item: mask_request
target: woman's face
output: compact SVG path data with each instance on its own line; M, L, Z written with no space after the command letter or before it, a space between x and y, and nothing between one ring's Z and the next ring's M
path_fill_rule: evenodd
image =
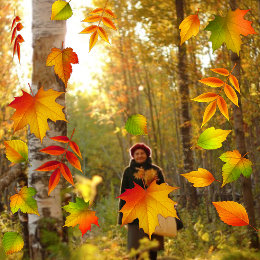
M137 149L134 153L133 155L134 159L137 163L142 163L147 159L147 155L143 149Z

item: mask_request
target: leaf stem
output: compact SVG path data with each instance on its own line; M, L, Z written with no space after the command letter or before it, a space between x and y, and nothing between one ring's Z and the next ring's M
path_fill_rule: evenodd
M66 149L61 159L62 162L62 160L65 155L68 148L70 142L73 136L75 129L76 128L74 128L71 136Z
M249 152L246 153L242 156L245 157L247 153L248 155Z
M144 180L141 176L143 183L145 191L146 190Z
M217 181L221 183L222 182L216 179L214 180Z
M197 15L198 15L199 9L199 7L196 14Z
M258 230L251 225L249 224L252 228L254 228L258 233L260 230Z
M34 96L33 92L29 83L28 84L32 94L32 96Z
M231 74L236 65L236 62L230 73Z
M16 187L14 187L14 188L17 194L18 193L19 193Z
M105 7L103 9L100 20L99 19L98 28L99 26L101 21L104 13L104 11L108 2L108 0L106 0Z

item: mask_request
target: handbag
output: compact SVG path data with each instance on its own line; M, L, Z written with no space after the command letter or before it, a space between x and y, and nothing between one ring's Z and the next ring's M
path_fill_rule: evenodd
M172 217L170 217L164 218L162 215L158 214L158 218L159 226L156 226L154 234L155 234L163 236L175 237L177 234L177 230L179 230L183 228L183 222L182 222L178 212L177 209L177 205L173 206L175 207L178 218Z
M177 227L176 218L174 217L170 217L164 218L162 215L158 214L158 216L159 226L156 226L154 234L162 236L175 237L177 234Z

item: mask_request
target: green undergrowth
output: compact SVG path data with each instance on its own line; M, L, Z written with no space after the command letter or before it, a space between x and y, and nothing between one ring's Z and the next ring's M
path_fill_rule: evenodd
M179 214L184 223L184 228L179 231L177 236L173 238L165 237L165 250L158 253L158 259L179 260L254 260L260 259L260 252L249 248L250 242L248 236L248 231L247 226L236 227L227 225L221 221L216 213L214 207L210 209L211 222L208 221L205 204L201 203L199 207L190 214L187 209L178 207ZM91 230L86 232L83 237L78 227L63 227L68 230L69 244L62 242L56 233L45 230L42 234L43 241L50 256L45 259L56 260L93 260L120 259L127 259L137 254L141 255L141 259L148 259L147 249L153 246L153 242L146 238L141 241L140 249L127 252L127 230L123 227L117 224L118 210L118 200L111 185L110 196L106 197L101 197L99 201L94 204L92 208L98 217L99 226L91 225ZM6 214L2 214L0 220L0 239L5 231L17 231L21 232L18 219L12 219ZM3 250L0 245L0 259L18 259L22 259L22 251L5 258Z

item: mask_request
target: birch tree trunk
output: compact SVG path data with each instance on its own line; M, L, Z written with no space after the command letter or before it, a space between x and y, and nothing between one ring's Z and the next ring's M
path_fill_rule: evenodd
M48 253L42 242L43 230L56 232L61 238L62 234L63 218L62 214L60 192L62 176L59 184L48 197L48 187L50 172L39 172L34 170L47 161L54 159L52 156L39 152L40 149L50 145L57 145L49 137L63 135L67 135L67 127L65 121L58 121L55 123L48 119L48 124L50 129L46 134L41 145L40 140L30 133L30 127L28 130L28 157L30 164L28 178L28 186L35 188L37 192L35 196L37 203L40 216L33 214L28 214L29 243L30 249L30 258L39 260L42 259L47 259ZM45 91L49 89L53 89L60 92L65 92L65 87L61 80L56 76L52 67L46 67L46 60L48 55L53 47L61 48L66 35L66 21L53 21L50 19L51 15L51 7L55 0L32 0L32 14L33 56L32 87L33 96L34 96L42 85ZM65 94L63 94L56 99L57 104L58 103L65 107Z

